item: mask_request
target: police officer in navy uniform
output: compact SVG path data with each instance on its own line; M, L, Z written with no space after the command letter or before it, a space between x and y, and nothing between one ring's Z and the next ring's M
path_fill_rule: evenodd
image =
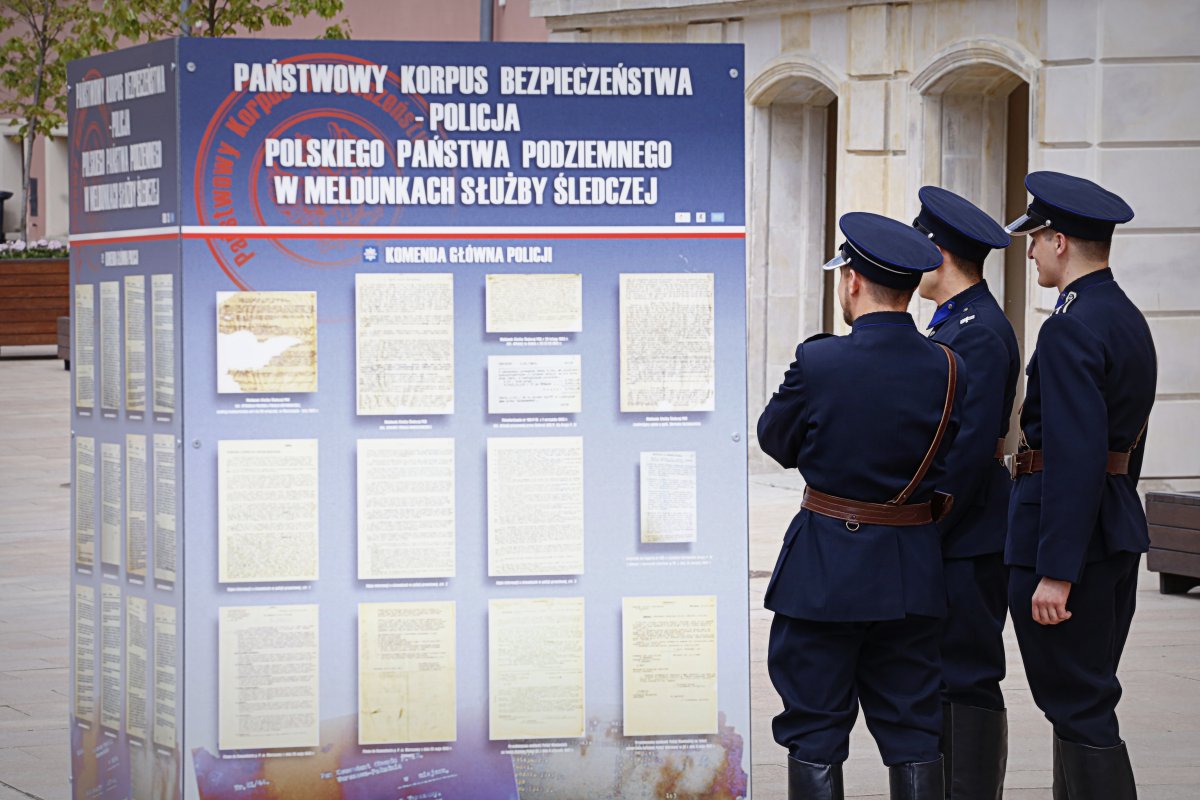
M946 462L946 478L939 487L956 498L951 511L941 523L948 609L941 641L943 714L941 748L944 757L946 796L955 800L996 800L1001 797L1007 757L1007 718L1000 682L1006 673L1002 632L1007 614L1007 569L1003 560L1011 479L1004 465L1004 446L1021 366L1018 344L1012 327L983 278L983 262L993 249L1007 247L1011 238L998 223L966 199L944 189L927 185L918 192L923 207L912 225L931 239L945 257L942 266L923 275L919 295L939 304L928 328L931 339L951 346L964 360L968 380L961 427Z
M946 502L935 490L944 477L944 461L957 429L965 391L960 358L922 335L906 309L922 273L940 266L942 256L928 238L906 224L873 214L851 212L839 220L846 241L825 269L840 268L838 299L852 332L846 336L817 335L804 342L757 424L760 447L785 468L799 468L807 484L801 509L789 527L764 602L774 612L767 667L785 708L772 724L776 741L789 749L789 799L832 800L843 796L841 767L860 703L889 772L892 799L941 800L944 792L938 741L941 726L939 634L945 607L940 533L935 522Z
M1034 198L1026 213L1007 227L1008 232L1030 234L1028 256L1037 263L1039 285L1060 290L1056 307L1039 331L1036 350L1029 362L1027 392L1021 416L1022 445L1012 467L1016 479L1010 503L1006 562L1011 565L1009 592L1010 610L1033 697L1054 727L1054 797L1058 800L1125 800L1136 797L1135 781L1114 710L1122 692L1115 674L1133 615L1140 554L1148 549L1147 522L1135 488L1142 466L1146 427L1155 396L1156 356L1148 324L1116 282L1107 262L1114 225L1132 220L1133 210L1119 197L1088 180L1054 172L1033 172L1024 183Z

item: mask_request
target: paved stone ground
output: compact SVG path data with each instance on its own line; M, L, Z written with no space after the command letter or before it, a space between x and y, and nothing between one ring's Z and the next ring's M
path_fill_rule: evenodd
M69 377L57 360L21 358L46 349L5 348L0 359L0 800L68 799L68 673ZM1138 599L1139 607L1121 669L1125 692L1120 714L1144 800L1192 800L1200 796L1200 591L1187 596L1160 597L1155 576L1143 572ZM756 798L785 798L785 752L772 742L770 719L778 710L778 700L766 676L765 655L770 616L760 605L783 531L799 504L799 485L782 477L756 477L751 483L752 762ZM1010 709L1011 746L1006 798L1050 798L1050 727L1032 704L1014 639L1008 631L1009 676L1004 686ZM887 778L873 743L860 719L846 768L847 797L886 797Z

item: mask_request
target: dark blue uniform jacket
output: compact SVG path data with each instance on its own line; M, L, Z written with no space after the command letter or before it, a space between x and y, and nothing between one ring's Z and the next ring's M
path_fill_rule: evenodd
M994 458L997 440L1007 435L1021 363L1017 340L1012 327L985 282L979 282L943 304L951 313L936 325L930 338L953 348L966 365L967 393L962 409L962 424L946 462L946 479L937 487L956 498L950 513L941 523L944 558L965 558L1004 552L1011 479L1003 463Z
M795 360L758 421L760 447L785 468L796 467L813 489L853 500L884 503L896 496L913 478L934 437L942 413L949 369L944 351L917 330L909 313L877 312L858 317L849 336L813 338L798 346ZM834 622L901 619L907 614L942 616L945 610L940 534L936 524L900 527L864 524L854 532L842 521L802 509L789 526L765 599L766 608L793 618ZM957 432L966 383L962 361L957 356L960 376L953 414L937 458L908 502L925 502L944 478L944 458Z
M1107 451L1129 451L1146 423L1156 394L1156 353L1146 320L1113 279L1108 268L1078 278L1064 290L1058 307L1040 328L1036 350L1027 366L1027 393L1019 422L1030 448L1043 450L1044 472L1019 477L1010 502L1006 563L1031 568L1040 576L1078 582L1086 563L1101 560L1117 552L1145 552L1148 547L1147 523L1136 491L1145 445L1144 434L1132 454L1128 476L1106 474Z

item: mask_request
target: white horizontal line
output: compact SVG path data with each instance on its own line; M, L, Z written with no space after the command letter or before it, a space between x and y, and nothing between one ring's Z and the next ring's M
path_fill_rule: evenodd
M74 233L69 235L68 239L72 242L83 242L118 238L173 235L178 235L181 226L173 225L152 228L132 229L84 233Z

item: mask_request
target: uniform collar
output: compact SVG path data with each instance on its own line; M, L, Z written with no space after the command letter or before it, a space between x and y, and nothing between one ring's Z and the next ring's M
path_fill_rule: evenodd
M1114 280L1113 274L1110 268L1105 268L1079 277L1067 286L1059 295L1055 307L1056 311L1065 305L1082 291L1097 285Z
M864 328L887 326L894 327L898 326L911 328L915 331L915 323L911 314L899 311L881 311L864 314L855 319L852 326L852 332L857 332Z
M927 331L935 328L955 313L966 308L969 303L989 292L985 279L979 281L938 306L932 318L928 324Z

